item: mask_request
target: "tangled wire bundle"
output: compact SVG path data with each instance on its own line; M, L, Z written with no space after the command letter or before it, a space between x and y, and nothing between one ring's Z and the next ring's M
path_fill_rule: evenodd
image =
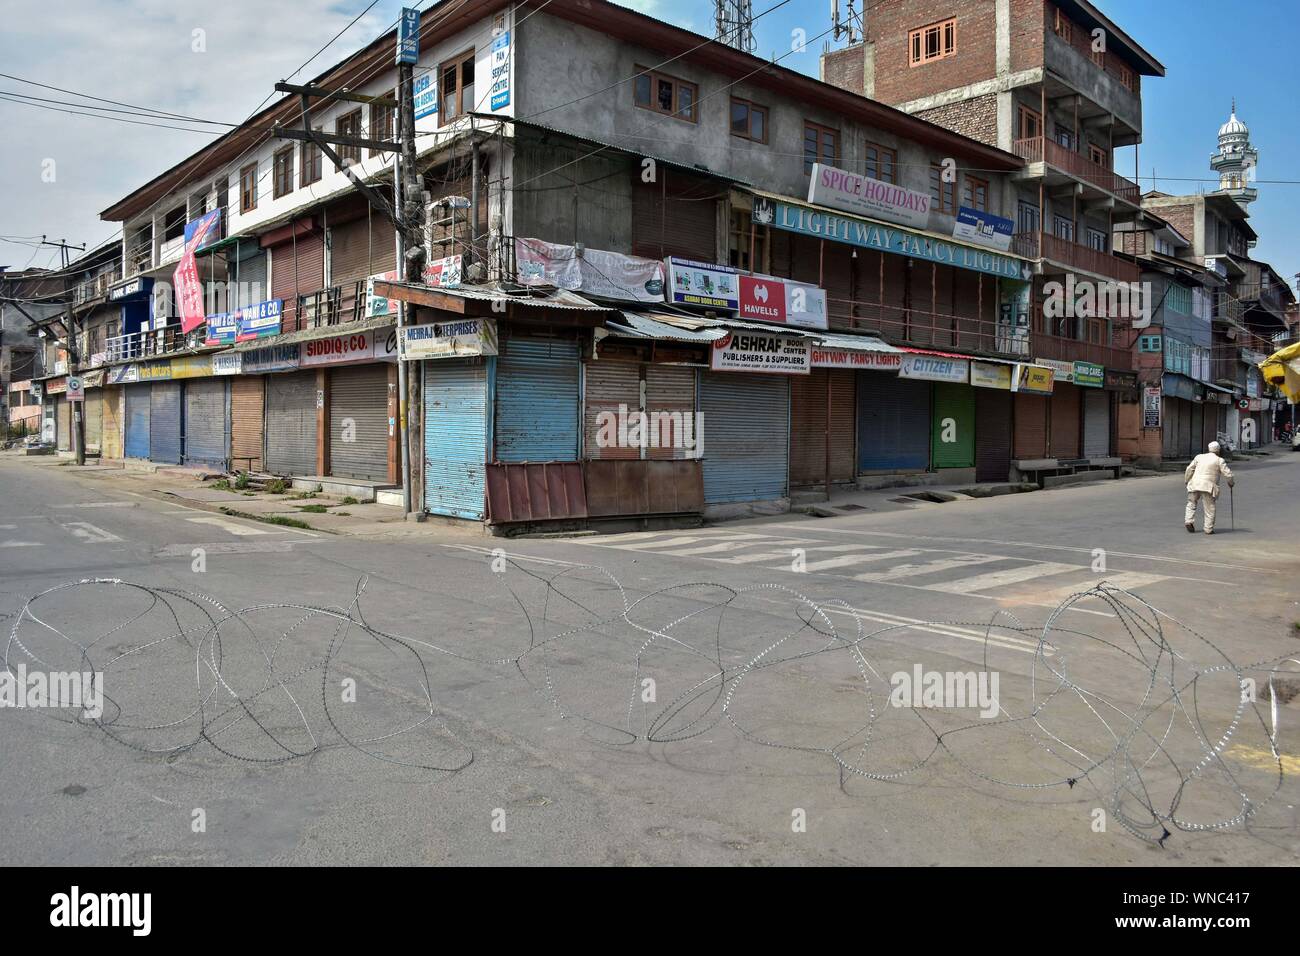
M449 774L470 765L474 752L447 723L439 682L457 668L514 672L560 717L576 721L607 744L673 746L725 726L755 745L826 757L846 777L892 782L916 774L942 754L971 776L992 785L1032 792L1091 785L1112 817L1141 840L1163 844L1172 831L1218 830L1243 825L1272 799L1284 783L1274 680L1293 659L1234 664L1212 641L1127 591L1102 584L1068 598L1040 628L1028 628L1005 611L984 622L899 623L867 630L864 614L839 601L820 603L778 584L737 587L698 582L658 589L632 601L616 577L598 566L570 566L547 576L509 560L509 573L490 575L505 586L523 626L492 626L494 638L517 642L498 658L380 629L361 610L366 578L347 607L263 604L231 610L204 594L104 578L53 587L29 599L15 616L3 654L4 667L67 669L103 676L104 700L100 716L47 714L93 727L125 746L174 759L205 744L229 759L272 765L342 746L399 766ZM1029 673L1014 676L1026 698L1016 714L999 702L989 720L893 702L881 660L910 648L919 632L941 633L978 628L986 671L992 654L1021 650ZM1088 597L1108 606L1107 628L1096 634L1063 625L1062 615ZM1261 785L1258 764L1233 760L1232 742L1250 733L1267 744L1268 787ZM1251 693L1251 674L1266 685L1267 715ZM123 619L91 628L88 617L103 621L125 600ZM1013 758L1038 770L1009 779ZM1103 678L1086 680L1099 658L1109 662ZM488 637L464 633L480 648Z

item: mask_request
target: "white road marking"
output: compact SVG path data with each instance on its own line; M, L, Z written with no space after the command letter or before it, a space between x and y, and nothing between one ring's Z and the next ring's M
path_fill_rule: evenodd
M617 548L627 550L649 550L661 548L682 546L692 544L709 539L703 536L678 536L658 541L632 541L625 543L601 544L597 546Z
M744 564L768 562L789 562L793 559L788 549L783 551L759 552L755 554L721 557L711 559L724 563L733 564Z
M911 557L923 553L915 550L882 551L878 550L873 553L860 552L848 555L809 562L803 567L806 572L813 573L828 569L849 566L862 563Z
M86 543L106 543L123 540L118 536L87 522L69 522L60 524L63 528L82 540Z
M92 508L115 507L127 507L131 508L138 507L138 504L134 502L118 501L102 501L100 502L87 502L81 503L59 504L51 505L55 509L71 509Z
M43 546L41 543L37 542L13 541L0 542L0 548L17 548L26 547Z
M179 557L190 558L194 549L202 549L208 554L274 553L289 552L293 549L292 543L285 541L274 542L228 542L181 544L171 544L156 552L156 557Z
M955 594L965 594L1061 573L1087 571L1085 566L1045 562L1036 562L1018 567L951 581L927 585L932 589Z
M237 536L260 535L271 533L266 530L252 526L240 524L230 519L211 516L191 517L186 520L195 523L200 523L219 527Z
M1094 574L1092 579L1075 585L1066 586L1042 593L1026 595L1027 598L1033 598L1033 603L1053 607L1057 607L1073 595L1088 590L1098 584L1102 583L1129 591L1133 591L1144 586L1168 579L1168 576L1135 572L1126 572L1113 575Z
M801 542L796 538L788 542L783 539L773 539L761 542L749 541L730 541L718 544L689 549L675 550L666 553L676 556L690 556L730 551L746 547L751 547L757 544L774 546L786 543L797 544Z
M829 613L842 614L871 621L890 627L901 625L898 630L910 629L958 639L989 646L1031 654L1037 653L1039 643L994 629L986 636L985 632L957 625L928 622L918 619L855 608L841 608L833 606L826 606L821 609ZM1044 656L1052 656L1051 648L1044 648Z
M869 582L882 582L908 578L914 576L983 564L1005 559L995 555L975 555L928 562L901 565L888 571L870 572L854 575L855 580Z

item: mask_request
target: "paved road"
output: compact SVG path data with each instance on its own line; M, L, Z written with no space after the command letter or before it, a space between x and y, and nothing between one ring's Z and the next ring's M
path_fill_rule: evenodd
M1300 456L1278 455L1238 467L1236 530L1209 537L1184 532L1177 475L827 519L790 516L680 531L504 540L427 525L358 538L305 532L207 513L151 491L151 482L8 457L0 459L0 608L10 626L25 600L55 585L101 576L209 596L229 609L270 604L212 632L213 606L108 585L82 585L41 597L17 623L23 646L53 666L76 670L82 658L60 633L86 645L105 678L107 731L66 721L69 711L0 710L0 858L20 863L899 863L1294 864L1300 854L1295 736L1300 697L1278 707L1286 772L1279 792L1240 826L1174 832L1160 848L1127 832L1119 818L1158 838L1143 803L1168 811L1180 780L1227 731L1228 743L1176 803L1184 823L1229 821L1241 812L1240 792L1262 802L1278 784L1265 733L1269 704L1233 720L1240 691L1227 661L1240 665L1296 653ZM989 720L972 707L890 706L890 680L920 672L998 675L998 714ZM1161 614L1123 597L1128 626L1098 597L1055 608L1103 580L1133 592ZM364 577L367 591L351 614L403 642L380 638L299 606L347 608Z

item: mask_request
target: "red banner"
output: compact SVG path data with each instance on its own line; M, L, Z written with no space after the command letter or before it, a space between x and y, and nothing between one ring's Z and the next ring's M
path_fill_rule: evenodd
M201 222L190 239L185 244L182 256L173 277L177 307L181 320L182 332L188 333L206 321L203 299L203 288L199 278L195 256L195 250L200 246L216 219L210 219Z

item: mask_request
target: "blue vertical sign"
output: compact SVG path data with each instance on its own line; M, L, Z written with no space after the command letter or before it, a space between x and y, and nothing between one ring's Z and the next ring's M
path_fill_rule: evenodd
M417 8L403 8L401 14L395 63L400 64L406 63L414 64L418 61L419 45L419 28L420 14Z

